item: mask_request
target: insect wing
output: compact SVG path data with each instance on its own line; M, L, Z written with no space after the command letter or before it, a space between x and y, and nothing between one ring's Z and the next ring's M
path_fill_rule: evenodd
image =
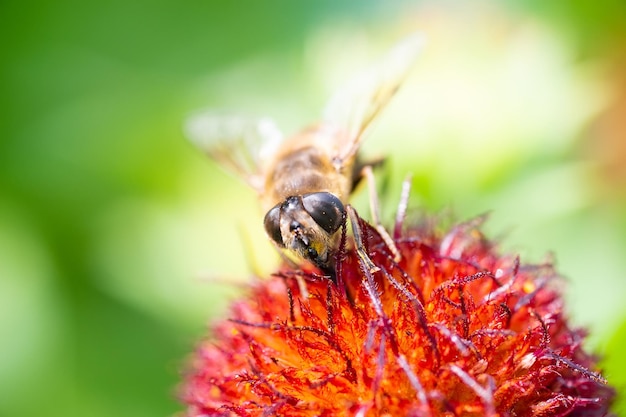
M325 123L346 133L338 151L337 161L341 163L354 157L359 148L360 144L374 121L396 92L406 77L424 43L423 38L420 34L414 34L400 41L378 64L356 76L333 95L324 109L323 118Z
M192 116L185 125L185 134L191 142L229 171L242 178L258 192L261 193L263 189L263 177L264 161L274 153L283 139L283 135L271 119L267 118L251 119L239 116L218 114L210 111Z

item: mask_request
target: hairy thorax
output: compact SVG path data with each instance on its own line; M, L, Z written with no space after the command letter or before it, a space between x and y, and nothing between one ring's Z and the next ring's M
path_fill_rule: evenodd
M346 178L344 174L338 172L333 164L330 156L325 150L304 140L297 146L286 147L275 160L266 177L264 201L266 207L271 207L291 196L303 195L308 193L326 191L334 194L343 201L350 191L348 184L352 183L350 179Z

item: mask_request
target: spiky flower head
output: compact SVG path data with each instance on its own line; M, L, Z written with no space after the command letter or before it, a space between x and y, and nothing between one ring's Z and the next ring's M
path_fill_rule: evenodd
M360 219L361 233L370 258L380 270L375 272L363 267L361 257L344 240L338 253L335 277L327 278L311 267L284 267L270 277L252 283L246 296L232 304L229 319L216 323L209 338L198 346L181 390L189 416L605 416L615 392L596 371L595 359L581 347L586 333L569 325L564 314L558 274L550 263L524 264L515 256L503 255L480 231L481 218L439 232L432 226L401 227L399 222L392 237L402 257L397 263L375 228Z

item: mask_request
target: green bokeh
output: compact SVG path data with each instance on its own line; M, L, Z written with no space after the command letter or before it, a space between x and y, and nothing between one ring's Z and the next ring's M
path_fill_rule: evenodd
M448 30L472 39L473 25L453 26L460 21L479 22L483 12L502 30L484 52L493 62L504 56L507 34L529 21L547 28L562 42L556 46L572 52L572 61L609 62L608 53L621 45L624 10L619 1L596 6L546 7L540 2L477 3L475 9L458 2L435 3L261 2L86 2L66 1L0 2L0 36L3 46L0 80L0 342L0 416L169 416L181 409L174 396L184 361L207 322L233 294L234 284L218 285L191 277L198 270L246 280L248 241L258 239L259 212L248 190L201 158L184 140L181 125L192 110L209 106L269 113L289 130L314 120L329 90L321 79L334 61L314 63L304 50L333 49L332 39L362 33L377 41L378 52L407 30ZM616 293L625 271L626 217L623 201L598 199L589 191L595 178L587 172L580 145L593 112L583 107L567 110L566 115L584 114L579 123L563 123L562 140L546 145L541 131L502 127L500 141L469 146L466 159L457 152L459 134L444 104L434 105L442 127L433 128L418 116L429 138L389 142L372 140L371 151L390 154L389 200L394 202L405 171L414 171L415 203L435 211L450 205L461 219L492 209L494 213L489 229L495 235L515 227L506 244L537 261L547 249L555 251L559 267L571 281L570 309L576 322L600 328L592 343L595 349L610 355L621 342L607 343L624 316L623 293ZM417 87L431 102L458 72L475 74L479 86L486 70L469 57L448 57L435 36L423 58L423 73L433 88ZM546 85L577 72L564 65L545 75L542 62L530 62ZM526 110L505 107L484 119L489 124ZM624 381L623 362L607 361L611 374ZM254 264L272 250L262 245L251 257ZM403 117L407 109L398 105L388 111ZM379 129L393 132L393 115ZM414 112L421 115L429 105L417 103ZM349 61L350 50L339 50L337 56ZM409 156L402 150L408 145L418 148ZM528 47L541 49L542 37ZM430 12L438 24L428 25ZM599 25L603 15L615 17ZM468 61L473 67L455 66Z

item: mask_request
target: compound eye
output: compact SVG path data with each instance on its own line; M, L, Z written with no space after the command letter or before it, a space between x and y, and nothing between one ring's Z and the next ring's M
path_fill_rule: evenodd
M344 212L344 207L341 201L333 194L326 192L318 192L304 195L302 199L304 208L307 212L322 229L331 234L337 231L343 222Z
M280 229L280 205L277 205L270 210L266 215L264 219L264 225L266 232L271 239L275 242L282 247L284 246Z

